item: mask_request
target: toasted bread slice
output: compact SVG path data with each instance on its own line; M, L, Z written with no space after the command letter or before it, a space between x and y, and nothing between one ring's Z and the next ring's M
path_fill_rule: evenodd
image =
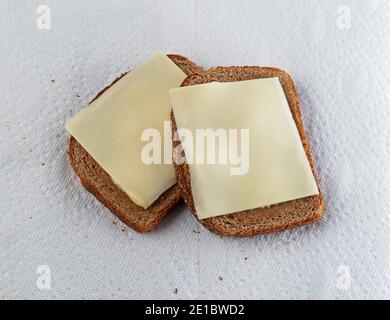
M132 202L128 196L114 184L111 178L73 137L70 140L68 153L71 165L78 176L83 186L107 207L113 213L126 224L139 232L146 232L154 229L168 212L170 208L176 204L180 198L180 192L177 184L173 186L162 194L149 208L145 209ZM196 73L202 73L203 69L186 58L179 55L167 55L170 59L188 75ZM110 85L102 90L92 101L98 98L100 95L117 81L125 75L123 74Z
M324 209L323 199L321 193L320 194L278 204L267 207L248 210L236 213L199 220L208 229L218 234L228 236L253 236L258 234L279 231L305 224L318 220L321 216ZM299 132L302 143L318 186L318 182L314 172L313 164L302 121L299 102L297 92L294 83L289 74L282 70L276 68L262 67L218 67L212 68L201 74L188 76L183 82L181 86L187 86L212 82L214 81L223 82L239 81L262 78L279 77ZM193 215L197 217L192 194L190 173L188 163L180 165L174 164L177 179L181 192L186 204ZM171 116L173 133L177 130L173 113L172 111ZM173 141L174 148L180 148L180 142Z

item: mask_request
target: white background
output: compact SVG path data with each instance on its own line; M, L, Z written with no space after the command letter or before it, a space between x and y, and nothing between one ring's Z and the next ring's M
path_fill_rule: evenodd
M390 298L390 58L390 2L385 0L339 1L294 0L290 1L179 1L29 1L1 0L0 8L0 298L56 298L238 298L322 299L327 298ZM121 223L84 189L70 168L66 152L69 137L64 128L65 121L84 107L94 95L121 73L138 65L156 50L182 54L207 67L222 65L260 65L280 67L290 72L297 84L302 103L303 116L326 205L325 217L316 224L280 233L245 239L223 238L206 231L180 204L152 234L138 234ZM51 8L51 30L40 30L36 28L37 6L45 4ZM36 286L39 265L49 265L52 275L52 289L40 291ZM350 10L351 28L343 30L338 23L346 4ZM351 282L345 281L349 270Z

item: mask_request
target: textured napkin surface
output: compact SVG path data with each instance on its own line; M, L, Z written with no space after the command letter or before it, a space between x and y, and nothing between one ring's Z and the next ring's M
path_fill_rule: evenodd
M284 299L303 298L390 298L390 125L390 2L377 0L345 1L282 0L250 1L116 1L114 5L106 1L44 1L51 11L51 30L38 29L36 22L41 1L19 1L3 0L0 6L0 299L27 298L170 298L280 298ZM92 196L85 191L70 168L66 152L69 137L64 128L65 121L84 107L97 92L123 72L136 66L156 50L182 54L207 67L219 65L263 65L280 67L290 72L296 82L301 99L303 116L326 206L325 218L316 224L280 233L245 239L222 238L203 229L182 205L178 206L155 232L143 235L136 233L117 220ZM39 289L36 284L40 265L51 270L51 289Z

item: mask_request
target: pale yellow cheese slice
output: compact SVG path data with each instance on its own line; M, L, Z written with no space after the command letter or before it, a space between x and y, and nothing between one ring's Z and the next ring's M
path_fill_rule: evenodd
M197 129L240 129L237 133L238 151L245 149L241 142L241 129L248 129L249 136L246 174L232 175L232 168L238 168L241 162L220 164L197 163L196 159L189 165L193 198L198 217L202 219L266 206L313 195L319 192L282 87L278 78L269 78L227 83L210 83L179 88L170 90L170 97L178 129L185 129L191 132L194 139L194 149L190 150L184 145L185 156L197 154L198 141L196 137ZM225 148L217 149L222 145L217 141L215 151L232 151Z
M158 129L163 138L164 121L169 121L171 108L168 93L169 89L178 87L187 75L179 68L165 55L161 53L156 53L143 64L130 72L106 91L99 98L84 109L66 124L66 128L70 133L111 177L114 182L128 195L133 202L144 208L149 207L159 196L176 182L174 171L172 164L146 164L142 161L141 152L147 142L141 140L141 134L146 129Z

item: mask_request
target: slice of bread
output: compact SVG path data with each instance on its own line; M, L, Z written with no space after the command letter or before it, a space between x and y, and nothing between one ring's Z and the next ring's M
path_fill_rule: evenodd
M248 210L236 213L199 220L199 222L212 231L218 234L228 236L253 236L258 234L279 231L305 224L318 220L322 215L324 208L323 198L320 192L320 194L278 204L267 207ZM183 82L181 86L187 86L212 82L229 82L263 78L279 77L300 135L302 143L318 186L317 178L314 173L314 168L302 121L299 102L297 92L293 81L289 74L282 70L276 68L262 67L217 67L212 68L201 74L188 76ZM188 163L180 165L174 164L178 183L179 184L182 196L191 213L197 217L192 194L190 173ZM177 131L175 120L172 111L171 116L173 133ZM180 142L173 141L174 148L181 148Z
M107 207L113 213L126 224L139 232L146 232L154 229L168 212L172 206L176 204L180 198L180 192L177 184L173 186L161 195L149 208L145 209L132 202L129 197L114 184L111 178L73 137L70 140L68 153L71 165L76 174L78 175L83 186ZM203 69L183 56L177 55L167 55L171 60L188 75L196 73L202 73ZM117 81L125 75L123 74L110 85L97 94L93 101Z

